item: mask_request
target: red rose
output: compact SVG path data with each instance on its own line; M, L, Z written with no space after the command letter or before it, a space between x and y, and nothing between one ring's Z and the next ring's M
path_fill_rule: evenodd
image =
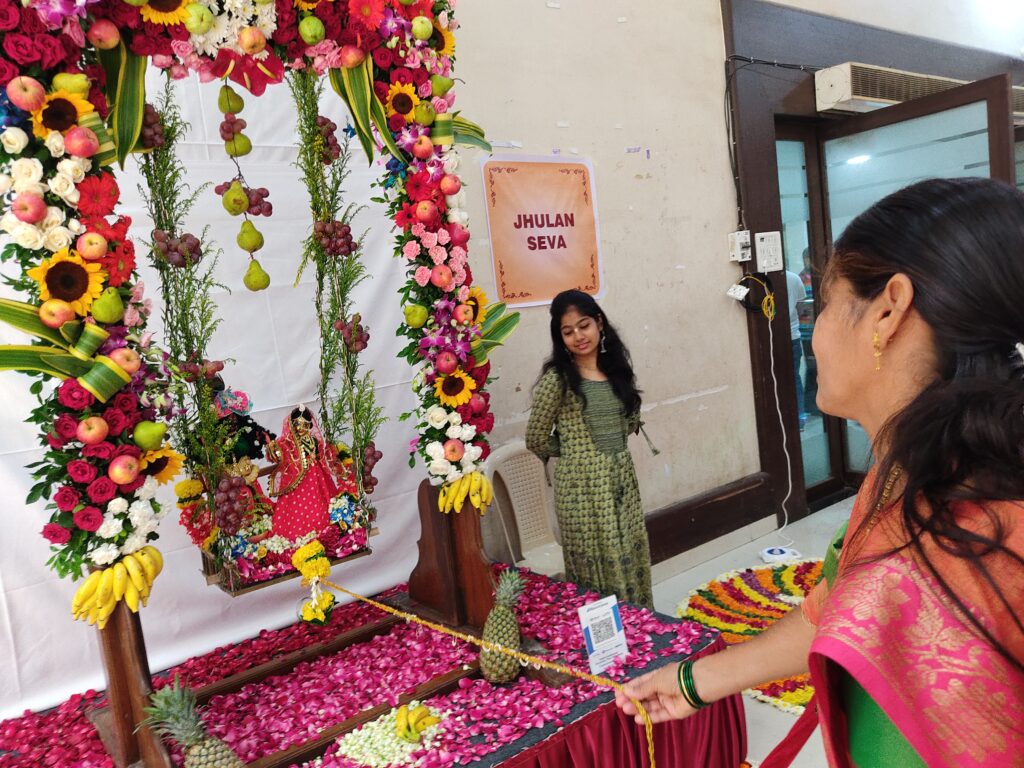
M491 367L490 360L482 365L476 366L473 370L469 372L471 377L473 378L478 388L483 387L486 383Z
M94 396L80 385L75 379L67 379L61 385L58 390L58 401L64 406L77 411L81 411L91 406L95 401Z
M391 67L394 61L394 55L391 49L384 47L379 47L373 51L373 60L377 67L381 69L387 69Z
M133 393L123 391L114 396L111 402L113 406L123 411L127 414L136 410L138 406L138 397Z
M98 472L96 467L83 460L74 460L68 463L67 468L68 473L72 480L78 483L85 484L91 483L96 477Z
M126 27L132 29L138 29L142 23L139 7L133 6L127 3L121 2L105 2L91 9L99 10L102 9L103 15L120 28Z
M63 50L63 60L65 68L71 68L76 67L82 53L82 49L72 38L65 34L59 37L59 42Z
M374 91L378 97L382 102L386 101L389 89L389 84L385 82L375 80L373 86Z
M127 417L123 411L113 407L108 407L102 414L109 427L109 434L113 436L118 436L124 431L127 426Z
M117 487L114 482L107 477L99 477L87 486L86 491L91 501L97 504L104 504L114 498L117 491Z
M40 52L34 44L32 38L25 34L15 33L6 35L3 41L3 48L6 54L17 64L24 67L37 62L40 60Z
M83 447L82 452L83 457L90 458L95 458L104 461L108 461L113 458L115 449L114 445L105 441L100 443L91 445L87 445Z
M426 82L429 78L429 73L424 69L418 68L412 71L412 80L414 85L419 86Z
M97 530L103 523L103 513L97 508L93 506L86 506L74 514L73 519L76 526L84 531L93 532Z
M118 485L119 492L124 495L128 495L132 493L143 485L146 479L146 476L140 473L131 483Z
M60 415L56 420L54 426L54 430L58 436L67 441L71 440L76 438L78 423L75 418L70 415L65 413Z
M127 445L121 445L116 448L113 455L114 458L124 455L128 455L137 459L141 458L142 453L140 448L138 446L125 444Z
M39 14L33 8L27 7L23 7L21 13L21 19L19 28L21 33L31 37L40 34L44 34L48 31Z
M390 75L390 81L392 84L399 83L410 83L412 80L412 74L410 70L404 67L400 67L393 70Z
M49 69L56 68L64 60L66 53L64 48L59 40L50 35L43 34L34 36L34 43L39 52L41 65L44 69Z
M88 100L94 105L95 109L104 120L109 113L109 108L104 91L99 86L95 86L89 91Z
M143 414L139 411L134 411L127 415L127 423L126 430L130 431L134 429L134 427L144 420Z
M19 68L5 58L0 57L0 85L6 86L7 83L19 74Z
M54 450L60 450L64 448L65 442L59 436L52 434L46 434L46 443Z
M66 512L71 511L80 501L80 497L79 493L69 486L62 486L54 496L53 500L59 510Z
M51 544L58 545L66 544L71 539L71 534L69 530L55 523L47 523L42 530L42 534Z
M403 115L397 113L388 117L388 127L393 132L401 131L406 126L406 121Z
M0 5L0 31L9 31L18 27L20 20L20 14L18 8L12 3L4 3Z

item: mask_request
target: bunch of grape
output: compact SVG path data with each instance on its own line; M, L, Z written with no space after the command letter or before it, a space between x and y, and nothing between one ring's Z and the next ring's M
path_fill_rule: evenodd
M314 236L327 255L332 256L347 256L353 253L355 249L355 245L350 226L334 219L333 221L315 221L314 226Z
M365 447L363 453L362 476L362 486L366 494L372 494L379 481L373 476L372 471L375 465L383 456L382 452L376 449L374 442L370 441Z
M222 121L219 126L219 133L222 140L226 142L231 140L245 129L248 123L242 118L238 118L234 113L225 113Z
M160 116L153 105L146 103L144 107L143 121L140 136L140 142L143 147L149 149L153 149L163 147L165 142L164 131Z
M173 267L181 267L190 266L199 262L202 257L201 244L198 238L190 233L185 233L178 237L171 237L166 231L158 229L153 231L153 246L155 253Z
M194 362L187 362L180 365L180 369L189 379L194 381L203 378L212 379L224 369L224 363L220 361L203 360L198 363Z
M334 328L339 331L348 350L353 353L358 353L366 349L370 336L368 332L361 324L361 315L357 312L351 319L347 321L340 319L334 323Z
M267 188L249 188L243 184L242 186L248 198L249 206L246 213L251 216L271 216L273 212L273 205L266 199L270 196ZM216 194L222 196L228 189L232 182L228 181L217 185L213 188Z
M246 514L250 511L252 498L251 493L246 486L244 477L223 477L219 482L214 497L214 502L216 510L216 521L221 530L229 535L234 535L242 526Z
M329 119L323 116L318 116L316 122L324 140L324 149L322 153L322 160L325 165L328 165L339 158L341 153L341 149L336 137L337 125Z

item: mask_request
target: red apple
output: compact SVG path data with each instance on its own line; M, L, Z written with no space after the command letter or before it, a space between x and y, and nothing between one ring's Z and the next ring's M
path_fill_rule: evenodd
M76 126L67 132L64 138L64 142L65 150L74 157L88 158L93 156L99 151L100 145L98 138L93 130L87 127L81 126Z
M487 401L478 393L473 393L469 402L469 407L471 414L475 415L475 416L483 414L487 409Z
M436 221L439 215L439 212L436 204L429 200L425 200L418 203L415 208L415 215L418 222L426 224L430 224Z
M455 309L453 313L453 317L457 323L464 324L469 324L473 322L474 316L474 310L472 306L465 304L459 304Z
M59 328L65 323L75 318L76 314L71 304L61 299L52 298L43 302L39 308L39 316L42 323L50 328Z
M446 350L439 353L435 362L435 368L438 373L442 375L448 375L455 371L458 366L458 360L455 354L450 351Z
M460 191L462 184L460 180L457 176L451 174L447 174L442 177L439 183L440 190L444 195L449 196L457 194Z
M365 52L357 46L349 44L341 46L340 53L340 60L343 67L348 69L352 69L361 65L365 59Z
M108 477L114 482L119 485L124 485L133 482L137 477L140 471L139 460L132 456L128 455L122 455L114 458L111 462L108 468Z
M106 238L95 232L87 232L78 237L76 244L76 249L83 259L90 260L96 260L101 258L107 253L108 245Z
M118 28L110 21L106 19L95 20L89 29L86 35L87 39L95 48L103 50L109 50L115 48L120 41L120 34Z
M107 356L129 374L133 374L139 370L143 362L137 352L127 347L122 347L113 350Z
M46 216L47 212L47 207L45 201L41 196L28 192L24 192L17 195L11 203L11 210L15 217L20 221L33 224L43 220Z
M445 224L450 236L452 246L464 247L470 238L470 234L468 230L461 225L455 222L450 222Z
M107 436L109 432L109 427L106 421L100 416L93 416L83 419L79 424L76 433L77 439L85 445L93 445L102 442Z
M441 290L446 291L452 286L453 276L451 269L444 265L437 265L431 271L431 275L430 282Z
M445 458L450 462L456 462L462 459L465 453L465 448L463 443L457 439L448 439L443 445Z
M238 45L244 52L250 55L254 55L264 50L266 46L266 38L262 31L256 27L249 26L242 29L238 35Z
M11 79L6 86L6 92L9 99L16 107L29 112L35 111L42 107L45 102L46 93L41 83L32 77L18 76Z
M412 153L417 159L425 160L433 155L434 149L434 145L429 136L421 135L417 139L412 148Z

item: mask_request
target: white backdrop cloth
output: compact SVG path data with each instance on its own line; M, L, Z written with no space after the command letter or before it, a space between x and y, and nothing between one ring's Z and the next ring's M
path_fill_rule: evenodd
M209 225L209 237L224 250L216 275L231 290L216 296L223 321L210 348L213 358L232 358L224 373L229 386L247 391L254 404L253 417L277 433L287 410L301 401L317 409L318 337L310 273L293 288L302 241L311 229L307 194L295 166L295 110L286 84L272 87L259 99L246 94L245 117L255 150L240 160L249 185L269 188L273 217L254 219L267 241L257 256L273 280L269 290L252 294L241 284L248 258L234 243L241 220L229 217L211 187L204 192L185 228L197 234ZM70 601L77 584L59 579L44 565L51 552L40 531L47 518L43 505L23 503L32 482L25 465L41 458L35 427L22 422L34 404L28 376L0 371L0 625L0 719L54 705L71 694L105 686L95 629L70 618ZM367 596L407 579L415 561L419 527L414 494L426 471L407 467L407 446L414 433L410 422L400 423L396 416L414 407L410 367L395 356L401 345L393 333L402 316L396 292L403 281L403 263L392 256L392 229L380 205L370 202L371 184L384 170L379 159L371 168L354 140L346 200L367 203L353 230L366 233L362 256L373 275L357 289L357 304L372 337L361 359L374 372L378 400L390 418L376 441L385 458L374 469L381 482L374 496L380 534L371 539L372 555L334 569L335 580ZM151 670L160 670L212 649L293 622L303 591L295 579L236 598L206 585L200 573L200 555L178 523L171 486L164 486L159 499L172 506L161 525L158 546L167 561L147 607L141 611ZM192 130L179 149L192 185L229 180L235 173L218 136L217 83L200 84L195 78L176 83L179 104ZM123 196L120 212L133 218L132 236L148 241L151 226L137 188L141 178L131 157L117 175ZM155 306L149 327L161 335L158 279L143 248L137 244L140 272ZM345 107L327 86L320 110L343 128L347 120ZM25 343L25 337L7 327L0 327L0 343ZM163 81L150 73L148 101L155 101Z

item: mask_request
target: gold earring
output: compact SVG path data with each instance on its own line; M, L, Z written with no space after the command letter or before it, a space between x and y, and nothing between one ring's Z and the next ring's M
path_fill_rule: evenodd
M881 371L881 359L882 355L881 340L878 332L876 331L873 335L873 342L874 350L873 354L875 359L875 371Z

